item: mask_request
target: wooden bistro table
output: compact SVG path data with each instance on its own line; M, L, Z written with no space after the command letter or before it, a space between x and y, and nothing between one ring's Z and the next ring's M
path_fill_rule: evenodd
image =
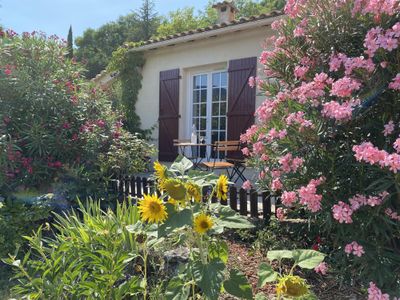
M189 159L193 162L193 169L200 169L200 165L204 159L208 161L207 152L207 147L211 147L212 145L213 144L201 143L179 142L174 144L174 145L178 147L182 155L183 155ZM187 153L189 152L190 154L188 157ZM189 151L187 151L186 150L189 148Z

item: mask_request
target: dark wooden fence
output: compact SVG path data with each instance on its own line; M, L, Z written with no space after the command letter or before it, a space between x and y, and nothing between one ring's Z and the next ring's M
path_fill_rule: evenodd
M228 200L220 202L224 205L228 205L233 209L242 215L249 216L253 218L258 218L269 219L272 214L275 214L275 205L279 202L277 198L272 196L267 192L260 193L253 189L248 191L236 186L229 186ZM120 201L130 196L140 198L145 194L151 194L156 192L154 180L143 177L136 176L134 177L127 177L110 180L109 191L110 193L117 196ZM202 194L207 194L208 190L204 190ZM212 201L216 202L217 198L213 198Z

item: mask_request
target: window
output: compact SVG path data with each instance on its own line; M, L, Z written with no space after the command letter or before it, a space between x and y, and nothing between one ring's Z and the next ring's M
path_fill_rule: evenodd
M192 123L196 128L199 138L203 137L206 143L212 143L219 141L226 140L227 118L226 119L227 107L227 71L220 71L218 72L204 73L202 74L194 75L192 79L193 88L192 109Z

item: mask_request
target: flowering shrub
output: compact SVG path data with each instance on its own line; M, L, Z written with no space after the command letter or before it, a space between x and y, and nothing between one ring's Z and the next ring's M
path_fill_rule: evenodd
M288 17L271 24L279 35L270 39L276 45L273 51L264 51L260 57L266 79L252 78L248 84L256 86L267 98L256 112L257 124L248 129L240 138L249 145L243 152L255 166L261 166L258 182L259 186L281 195L282 203L289 215L307 215L314 226L311 234L320 235L330 242L325 248L339 273L339 278L367 283L371 281L378 286L392 292L399 288L400 242L399 238L400 182L400 97L398 92L400 88L400 47L400 7L398 1L358 0L353 1L325 0L289 0L284 9Z
M66 44L55 37L46 38L42 33L24 33L21 37L11 31L1 32L0 38L0 191L15 190L16 187L46 187L58 177L71 169L79 170L80 176L87 183L100 181L103 177L126 172L141 171L146 166L145 157L151 153L150 146L123 130L120 116L111 110L111 105L103 92L95 89L82 77L83 70L81 66L65 56L67 49ZM129 168L122 164L122 158L124 163L129 163Z

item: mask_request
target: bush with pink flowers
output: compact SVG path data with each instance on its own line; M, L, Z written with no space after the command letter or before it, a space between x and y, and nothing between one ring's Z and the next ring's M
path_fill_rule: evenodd
M48 191L52 182L59 181L68 174L74 174L85 190L101 185L108 176L124 173L131 173L145 170L146 158L152 151L149 145L137 137L128 133L123 129L120 115L112 110L111 104L103 91L96 90L82 75L83 71L82 66L66 57L67 48L65 42L53 36L48 38L40 33L25 33L20 36L11 30L0 33L0 192L4 196L7 192L29 188L37 188Z
M273 51L264 50L259 60L264 67L265 78L252 78L249 83L256 86L266 99L256 112L257 124L250 128L240 139L249 144L244 153L255 166L261 166L257 185L280 195L288 217L306 216L311 223L309 236L322 236L321 250L328 254L338 279L367 286L378 287L385 291L399 294L400 284L400 174L400 3L395 0L288 0L285 9L287 16L271 25L279 33L269 41L276 45Z

